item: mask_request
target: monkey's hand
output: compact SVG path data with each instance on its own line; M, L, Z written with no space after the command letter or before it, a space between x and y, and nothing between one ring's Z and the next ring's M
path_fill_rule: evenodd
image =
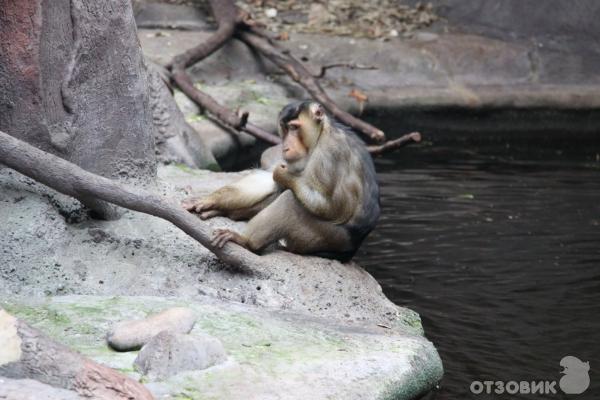
M234 231L227 229L215 229L213 237L211 244L216 247L221 248L229 241L236 243L244 247L247 247L247 239L240 234Z
M279 164L273 171L273 180L281 186L285 188L291 189L292 182L294 177L289 171L287 164Z
M194 197L183 200L181 204L186 210L200 214L200 218L204 220L210 218L223 214L216 208L216 202L209 197L198 198L194 198Z

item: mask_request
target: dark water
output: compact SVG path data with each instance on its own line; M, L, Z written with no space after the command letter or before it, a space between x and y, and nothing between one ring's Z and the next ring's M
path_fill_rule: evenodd
M419 148L413 148L377 162L382 194L383 214L378 227L362 248L357 260L374 275L389 298L420 313L427 336L438 348L444 363L445 375L439 389L429 394L426 399L549 398L600 399L600 164L596 159L513 161L500 157L460 154L438 149L435 154ZM469 388L473 380L516 381L560 380L560 359L570 354L590 363L591 386L583 395L565 396L556 384L558 395L474 395Z

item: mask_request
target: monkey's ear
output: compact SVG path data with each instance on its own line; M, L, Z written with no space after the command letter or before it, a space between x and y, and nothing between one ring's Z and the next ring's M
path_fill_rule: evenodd
M324 109L322 105L318 103L314 103L312 112L313 116L316 121L320 122L324 119L325 113Z

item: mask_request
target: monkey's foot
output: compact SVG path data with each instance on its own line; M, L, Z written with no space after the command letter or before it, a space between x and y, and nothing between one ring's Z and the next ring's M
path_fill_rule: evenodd
M211 244L216 247L221 248L228 242L231 241L245 247L246 245L246 240L243 236L236 232L228 229L215 229L213 237Z

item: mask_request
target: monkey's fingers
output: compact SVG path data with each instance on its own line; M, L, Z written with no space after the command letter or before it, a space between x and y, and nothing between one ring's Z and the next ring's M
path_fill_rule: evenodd
M235 233L227 229L219 229L215 230L213 238L211 244L216 247L221 248L228 242L232 240L234 238L235 234Z
M222 213L218 210L211 210L207 211L204 211L200 213L200 218L203 220L205 220L213 217L222 215Z

